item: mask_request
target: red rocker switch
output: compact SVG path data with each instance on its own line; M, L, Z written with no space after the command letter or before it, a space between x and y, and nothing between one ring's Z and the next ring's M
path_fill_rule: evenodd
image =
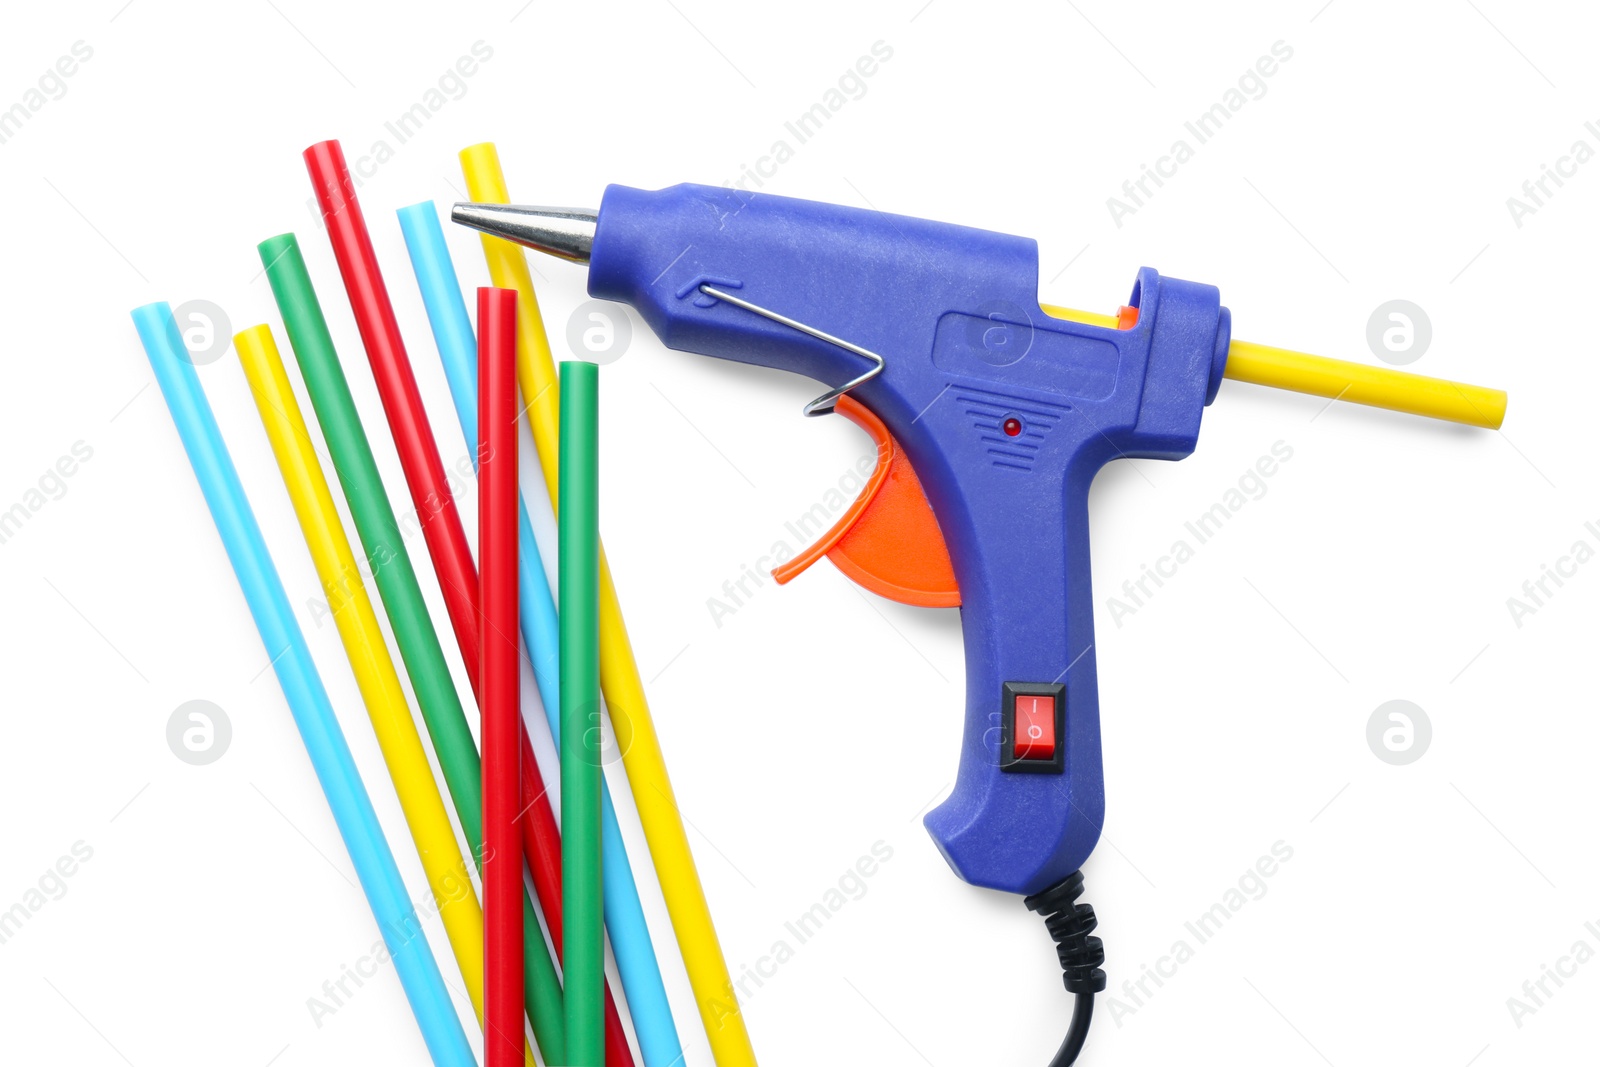
M1029 773L1060 773L1064 767L1065 686L1058 683L1005 683L1002 688L1002 738L1000 761L1002 770Z

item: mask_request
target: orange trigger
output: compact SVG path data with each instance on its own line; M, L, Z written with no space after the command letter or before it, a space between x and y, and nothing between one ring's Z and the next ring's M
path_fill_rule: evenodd
M772 572L779 584L785 584L825 555L848 577L871 592L899 602L922 607L959 607L960 595L946 545L915 472L881 420L847 394L836 401L836 411L867 431L878 446L877 464L863 491L833 526L814 545Z

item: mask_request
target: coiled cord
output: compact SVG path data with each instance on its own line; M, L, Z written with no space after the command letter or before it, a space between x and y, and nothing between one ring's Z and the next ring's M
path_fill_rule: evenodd
M1084 889L1082 871L1075 871L1060 882L1023 900L1027 908L1041 915L1056 946L1065 988L1074 995L1074 1006L1067 1034L1049 1067L1070 1067L1078 1057L1086 1039L1092 1018L1095 994L1106 987L1106 975L1100 968L1104 961L1103 941L1092 934L1098 923L1091 905L1076 902Z

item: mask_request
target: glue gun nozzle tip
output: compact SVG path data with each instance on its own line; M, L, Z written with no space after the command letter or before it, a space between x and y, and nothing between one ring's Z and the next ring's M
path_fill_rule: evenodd
M451 221L570 261L588 263L597 225L597 212L589 209L535 207L486 203L457 202L451 208Z

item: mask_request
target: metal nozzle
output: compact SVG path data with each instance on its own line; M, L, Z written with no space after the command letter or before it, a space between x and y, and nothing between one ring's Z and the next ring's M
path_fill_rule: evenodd
M595 210L575 208L551 208L481 203L457 203L452 207L451 218L453 222L574 262L589 263L598 216Z

